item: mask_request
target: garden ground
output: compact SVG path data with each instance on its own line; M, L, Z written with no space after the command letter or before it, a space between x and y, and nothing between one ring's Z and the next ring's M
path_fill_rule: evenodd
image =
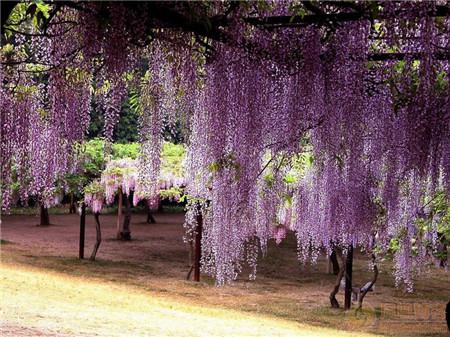
M270 244L267 256L261 259L256 281L247 281L244 274L234 284L220 288L215 287L212 279L203 276L200 284L185 280L189 266L189 248L183 241L183 214L164 213L155 215L158 224L145 224L145 215L133 214L131 229L133 240L129 242L115 241L115 217L111 215L101 216L103 240L95 262L77 260L79 221L78 215L51 215L52 227L36 227L39 217L27 215L3 216L0 275L2 336L373 336L378 335L401 336L438 336L446 334L444 315L445 305L450 297L449 274L437 269L421 275L414 294L406 294L394 288L389 262L383 263L375 291L367 295L362 312L335 310L329 308L328 296L334 282L334 275L326 273L326 262L322 258L314 266L301 266L296 259L296 242L292 236L279 245ZM366 258L358 255L355 260L354 277L356 284L366 283L371 277ZM92 215L87 218L86 254L88 258L95 239L95 228ZM341 304L343 300L341 292L338 297Z

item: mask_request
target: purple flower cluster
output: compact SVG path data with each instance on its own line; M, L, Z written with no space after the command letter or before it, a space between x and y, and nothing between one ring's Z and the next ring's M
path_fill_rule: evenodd
M155 22L135 11L127 12L126 3L84 3L85 11L63 8L46 35L17 36L12 55L1 53L2 61L7 58L16 66L5 66L1 73L1 122L2 206L7 207L11 200L11 187L15 179L20 185L22 198L35 195L48 205L54 198L55 182L73 167L73 146L82 141L88 126L92 94L105 114L105 138L111 138L122 102L131 86L140 92L140 153L136 173L122 181L111 175L112 184L106 183L106 197L110 201L119 185L126 192L136 187L136 198L155 198L158 193L161 161L162 130L183 119L190 130L186 168L187 191L194 200L201 200L204 225L202 267L221 284L234 280L245 263L251 265L254 278L259 248L264 252L268 240L275 237L279 242L288 227L297 233L299 260L315 260L322 251L352 245L385 252L392 239L400 244L394 256L396 280L411 289L414 266L424 256L423 249L412 251L424 242L415 222L423 212L424 202L438 189L450 190L450 108L449 61L438 56L450 47L450 21L447 17L435 18L436 2L387 2L380 6L379 19L366 17L357 20L296 26L261 27L250 24L247 18L289 14L293 3L268 1L265 6L241 6L227 14L227 24L219 27L221 39L212 40L170 28L155 28ZM302 153L310 153L314 164L297 168L299 177L295 184L284 179L294 157ZM198 202L188 204L187 227L191 232L195 225ZM211 3L204 15L220 13L225 4ZM396 55L397 59L372 58L374 53ZM325 13L332 4L318 4ZM146 74L138 76L146 62ZM31 53L33 61L22 59ZM147 44L149 35L156 40ZM204 8L198 3L191 8Z

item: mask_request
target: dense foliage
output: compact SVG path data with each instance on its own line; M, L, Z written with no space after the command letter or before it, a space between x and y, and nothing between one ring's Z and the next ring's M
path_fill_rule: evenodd
M418 229L418 220L424 217L426 204L439 191L444 191L444 202L448 201L450 174L450 97L449 74L450 23L448 6L437 1L417 2L327 2L262 1L258 2L129 3L95 2L50 4L36 3L18 5L6 25L9 42L2 49L2 151L3 207L10 203L11 167L30 168L30 175L17 171L23 195L39 193L46 200L59 177L73 170L73 148L86 134L89 123L90 102L94 98L103 113L105 138L112 138L122 104L130 92L136 92L141 150L138 159L136 183L140 194L150 198L158 194L164 129L175 127L181 121L190 131L186 170L188 191L193 201L187 218L195 221L191 213L202 211L204 220L202 267L221 284L235 279L245 261L255 270L258 253L275 234L281 239L286 223L297 233L299 260L315 259L321 250L359 246L369 251L386 252L394 238L398 243L395 251L396 279L411 289L413 267L427 257L428 236L439 231L435 220L423 232ZM294 180L287 178L298 156L306 153L312 158L311 165Z
M137 122L138 116L135 110L130 105L128 98L121 107L119 120L112 136L112 141L116 143L129 143L138 141L138 127ZM90 114L91 118L88 133L88 138L102 137L104 124L103 115L97 106L94 103Z

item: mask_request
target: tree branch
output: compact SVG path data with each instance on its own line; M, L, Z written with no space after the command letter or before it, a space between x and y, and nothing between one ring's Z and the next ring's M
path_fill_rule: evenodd
M363 301L366 295L373 287L377 279L379 273L378 268L376 263L376 259L374 254L372 254L372 259L373 263L374 273L373 277L368 286L363 289L365 290L361 292L358 297L358 306L356 310L361 310Z
M293 16L287 15L267 17L251 17L245 18L245 21L253 25L259 26L263 26L266 28L278 28L314 25L325 25L331 22L337 23L342 22L356 21L364 18L371 19L387 19L388 17L382 15L376 16L369 10L366 11L333 13L321 14L316 11L316 14L312 14L301 16ZM447 5L443 5L439 6L436 6L436 10L428 12L427 15L434 17L442 17L450 15L450 7ZM418 11L417 15L422 15Z

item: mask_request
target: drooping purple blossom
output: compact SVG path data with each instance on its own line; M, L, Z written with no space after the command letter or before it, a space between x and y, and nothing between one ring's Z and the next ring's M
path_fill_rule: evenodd
M439 23L428 14L435 9L435 2L385 2L381 14L386 20L371 22L366 18L329 27L321 26L261 28L248 24L243 18L258 15L288 15L291 1L273 2L273 12L263 9L252 12L242 6L232 14L225 28L227 40L209 42L212 50L205 56L197 51L205 47L192 34L164 29L152 31L157 40L139 49L139 43L146 40L148 20L133 12L128 18L124 4L88 3L86 11L61 10L60 20L84 22L78 26L54 25L49 30L55 37L17 38L18 45L29 47L37 61L47 65L48 79L26 75L23 65L2 70L1 106L2 112L2 203L6 207L11 200L12 166L17 165L22 198L36 194L47 204L53 198L56 179L70 170L72 145L83 139L89 122L90 99L93 93L105 114L105 137L111 138L127 88L127 75L137 66L140 54L148 63L148 72L140 86L141 117L140 126L141 152L135 181L115 182L105 188L109 202L119 186L127 193L134 188L137 202L141 197L155 200L159 187L162 129L179 118L187 119L190 130L186 185L190 195L204 201L202 208L204 223L202 267L221 284L232 281L247 262L255 272L259 246L264 252L268 239L285 236L283 226L289 226L297 235L299 260L316 259L323 249L329 250L334 246L373 246L373 238L377 237L376 244L385 249L394 237L401 243L395 257L396 279L411 289L413 268L416 258L412 253L411 240L416 239L415 221L426 197L440 188L449 190L450 164L449 61L436 58L438 52L449 48L449 20L447 16ZM314 164L305 169L294 188L283 180L285 160L304 151L312 152ZM402 61L374 62L368 60L374 50L381 53L394 51L407 54ZM187 223L195 218L197 203L188 204ZM221 11L221 3L213 3L210 9L213 13ZM287 196L292 199L289 216L285 216ZM26 92L18 90L18 83L32 89ZM109 13L100 22L97 13Z

